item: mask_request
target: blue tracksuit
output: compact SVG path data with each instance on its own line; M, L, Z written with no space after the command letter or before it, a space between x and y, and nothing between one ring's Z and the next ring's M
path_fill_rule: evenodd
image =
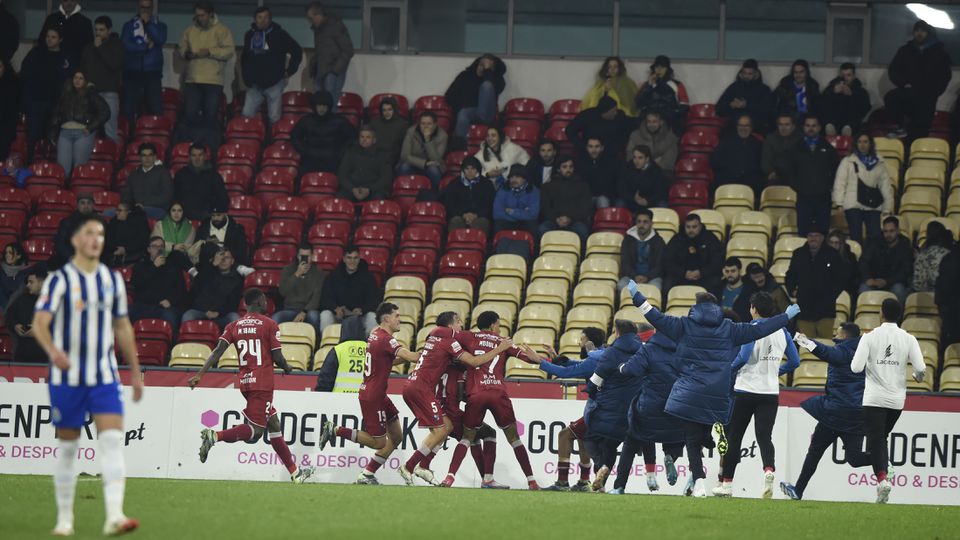
M632 400L628 414L628 436L642 442L657 442L670 444L683 443L684 433L676 418L663 412L672 388L681 372L681 365L676 354L676 344L664 334L657 332L649 340L633 357L620 367L621 373L641 379L641 390Z
M828 373L825 389L825 394L812 397L801 403L801 407L819 422L836 431L854 433L863 433L862 416L862 399L865 381L865 374L851 372L850 365L860 339L860 337L843 340L835 340L837 346L831 347L818 343L812 354L828 363Z
M636 333L618 337L613 344L604 351L599 360L594 377L591 378L591 384L599 384L599 388L585 406L584 415L589 435L597 435L618 441L623 441L627 427L627 413L631 399L636 395L640 388L641 381L634 377L620 373L619 366L626 362L642 347L642 343ZM603 382L598 382L599 377Z
M586 359L582 361L572 361L566 366L560 366L547 362L541 362L539 366L541 370L558 378L568 379L579 378L588 379L595 371L598 364L599 360L605 349L596 349L589 352Z

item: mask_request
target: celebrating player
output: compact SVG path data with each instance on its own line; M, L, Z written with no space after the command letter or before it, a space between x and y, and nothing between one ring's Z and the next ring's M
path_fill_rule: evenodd
M98 435L106 517L103 534L113 536L133 531L140 523L123 515L125 481L123 407L117 362L113 346L115 339L129 367L134 402L142 398L143 388L133 330L127 315L127 297L123 279L100 262L104 241L104 226L97 216L88 216L79 220L72 232L71 241L75 254L65 266L47 277L36 305L32 328L36 339L52 362L49 383L52 422L59 440L54 476L55 493L58 511L57 523L51 534L58 536L73 536L78 441L88 413L93 417Z
M278 324L264 314L267 305L264 293L258 289L251 289L244 294L244 301L248 308L248 313L236 321L227 325L216 346L199 372L189 379L188 383L191 388L196 387L205 373L216 364L229 346L234 345L238 351L239 369L238 375L241 392L247 403L243 413L246 423L221 431L207 429L201 430L200 462L205 462L212 447L218 442L230 443L257 440L267 429L272 447L288 471L293 482L299 485L312 475L313 469L308 467L298 468L281 432L281 425L273 404L274 381L273 366L277 365L288 375L291 370L281 351L280 334ZM270 355L269 359L262 358L267 350Z

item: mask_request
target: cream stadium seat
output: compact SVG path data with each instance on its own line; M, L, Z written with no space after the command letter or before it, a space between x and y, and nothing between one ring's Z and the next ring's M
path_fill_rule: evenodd
M280 333L280 342L283 344L299 344L307 346L312 354L316 344L316 331L314 327L308 323L286 322L279 325Z
M687 285L678 285L673 287L668 291L667 308L669 310L673 308L683 308L684 314L692 306L696 303L696 294L703 292L708 292L703 287Z
M883 137L876 137L875 143L877 154L887 162L891 163L899 169L903 162L905 151L902 140Z
M422 351L425 343L429 335L436 327L436 325L427 325L420 329L417 335L416 342L416 351Z
M882 302L888 299L896 299L896 297L892 292L880 290L873 290L860 293L857 299L856 317L867 313L880 314Z
M573 297L573 306L586 305L596 305L609 306L611 310L615 307L616 299L616 288L615 284L608 282L591 281L583 281L574 288Z
M589 257L580 264L580 281L609 281L615 283L619 280L619 258L615 259L604 257Z
M792 257L793 252L806 244L806 239L798 237L785 236L778 239L774 245L774 254L773 258L774 262L781 261L785 261L789 262Z
M331 324L324 329L322 333L320 345L321 347L326 346L336 346L339 342L340 338L341 324Z
M882 163L887 170L889 176L895 193L898 192L901 181L900 174L899 162L887 160L885 159Z
M789 260L778 260L768 268L768 272L775 278L778 283L783 284L786 282L786 275L789 268Z
M535 365L527 363L517 358L511 357L507 361L506 376L510 378L536 379L543 380L547 378L546 373L541 370Z
M518 329L531 328L547 328L552 330L556 333L560 330L563 311L561 307L555 304L528 304L521 309L518 320Z
M960 189L952 189L947 200L947 205L945 215L950 218L956 220L960 220ZM960 178L951 181L951 187L960 186ZM956 171L960 171L959 167Z
M806 360L801 362L799 367L793 372L793 386L804 388L821 388L825 385L827 374L827 363L820 361Z
M760 233L750 233L740 232L732 234L727 244L726 257L739 257L744 268L753 262L766 266L768 254L767 241L767 236Z
M765 235L769 241L773 234L773 226L771 218L768 214L758 211L747 211L738 213L733 220L730 231L732 236L738 233L760 233Z
M725 241L726 237L726 219L723 213L716 210L708 209L698 209L691 212L696 214L700 217L704 227L715 235L721 243Z
M514 279L495 277L487 279L481 284L479 294L479 302L493 301L510 302L519 308L522 292L522 288Z
M675 210L668 208L651 208L653 215L653 228L663 237L665 242L668 242L673 236L679 232L680 226L679 216Z
M915 165L908 168L904 176L904 189L919 186L936 188L942 194L945 189L945 173L941 168L931 167L929 163L924 163L919 165Z
M541 277L552 278L561 278L572 284L577 268L577 257L570 254L566 254L550 253L552 254L542 255L534 261L531 278L536 279Z
M651 305L660 309L662 294L659 288L648 283L644 283L642 284L638 284L638 291L641 292ZM633 306L633 300L628 290L625 286L620 292L619 308L630 306Z
M388 279L385 285L384 294L384 298L410 298L419 300L422 305L426 300L426 286L423 280L419 278L410 276L393 276Z
M549 231L542 236L540 242L540 255L551 253L565 253L574 255L579 260L581 252L581 242L580 238L576 233L569 231Z
M239 359L237 351L234 345L230 344L226 349L220 359L216 367L219 369L239 369Z
M518 255L506 254L500 254L487 257L484 278L497 277L505 277L518 279L521 285L526 283L527 275L527 264L524 258Z
M325 346L317 350L313 357L312 370L317 371L322 367L328 354L333 348L332 346Z
M281 344L281 351L292 370L305 371L308 367L313 351L302 345L296 344Z
M927 340L918 340L923 356L924 362L929 366L933 366L933 371L926 375L931 375L939 369L940 365L938 347L935 343Z
M862 332L866 333L880 326L881 322L880 315L876 313L862 313L856 317L855 322L860 328Z
M787 214L779 216L777 230L777 239L788 237L796 237L799 231L795 214Z
M910 166L912 167L919 163L930 163L945 169L949 162L950 151L949 144L945 139L930 137L914 139L910 147Z
M943 370L940 376L940 384L939 391L943 392L960 393L960 366L952 366Z
M385 298L384 301L388 301L398 306L401 323L416 328L418 324L421 313L424 307L419 300L408 298Z
M912 367L905 370L905 379L907 392L933 392L934 377L934 373L930 371L930 366L927 366L928 369L924 379L921 383L914 380Z
M423 325L436 325L436 320L440 313L448 311L454 311L459 315L465 327L468 323L469 308L466 302L460 301L442 300L433 302L426 307L423 314Z
M628 306L621 309L614 314L613 320L629 320L638 324L648 322L639 307L632 306Z
M847 238L846 243L849 249L858 261L862 255L863 249L859 242Z
M903 320L901 327L919 340L929 342L939 347L941 333L942 327L942 323L939 317L926 317L910 316Z
M206 345L195 343L179 343L172 348L169 367L203 367L212 350Z
M516 345L524 344L528 345L540 354L546 356L547 352L546 346L553 346L556 340L557 332L547 328L523 328L514 333L513 340Z
M471 320L476 320L480 313L487 311L491 311L495 312L499 315L501 328L509 330L512 329L516 320L516 306L509 302L500 302L488 301L476 305L473 309Z
M407 328L401 327L401 329L396 332L394 336L401 345L410 350L412 350L414 345L413 341L414 337L413 331Z
M795 191L791 188L787 186L769 186L761 192L760 210L770 215L771 219L778 222L781 217L785 215L796 215L797 196Z
M598 306L581 306L570 309L566 316L566 324L565 328L567 331L574 330L579 330L590 327L597 327L602 329L606 332L610 324L610 311Z
M544 303L557 304L563 309L567 307L569 292L569 286L565 280L549 278L540 278L532 280L527 288L526 295L526 303Z
M582 332L579 330L568 330L561 335L559 342L558 353L573 359L579 359L581 349L580 344L580 336Z
M905 318L912 315L925 316L938 316L939 312L936 304L934 300L934 293L930 292L917 292L909 294L905 302L904 311Z
M851 315L851 307L852 303L850 295L847 291L840 291L836 300L836 321L838 324L849 320Z
M949 367L960 367L960 343L955 343L950 345L945 349L943 365L945 369Z
M941 200L935 189L923 187L914 187L903 192L900 204L900 211L901 215L907 215L912 220L920 217L919 223L928 217L938 217L941 213Z
M713 208L724 216L726 223L730 223L737 213L744 211L751 211L755 209L755 194L750 186L739 184L718 185L715 192Z
M445 300L465 301L472 306L474 295L474 291L473 286L469 280L461 278L449 277L436 279L433 283L432 288L432 301Z
M594 256L612 257L619 260L621 247L624 235L616 232L597 232L590 235L587 241L586 252L587 258Z

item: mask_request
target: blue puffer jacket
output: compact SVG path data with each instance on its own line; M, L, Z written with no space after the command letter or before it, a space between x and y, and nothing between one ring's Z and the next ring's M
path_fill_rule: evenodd
M850 370L851 362L860 340L858 337L844 340L835 340L836 346L831 347L818 343L812 353L818 358L828 362L828 372L824 395L814 396L801 403L801 407L819 422L836 431L856 433L863 433L862 414L862 403L865 380L865 372L855 373Z
M665 410L672 415L689 421L707 425L717 422L726 423L729 417L732 374L731 363L740 345L754 341L785 327L789 321L787 314L780 314L769 319L747 323L735 323L724 319L721 306L713 303L703 303L692 306L687 317L675 317L666 315L650 305L639 293L634 297L634 303L641 306L649 323L677 343L677 355L682 365L682 374L673 387Z
M595 371L599 361L605 349L601 348L589 352L586 359L582 361L571 361L565 366L561 366L548 362L541 362L539 366L541 370L558 378L564 379L581 378L588 379Z
M167 27L165 23L158 21L156 17L152 17L146 25L142 24L137 16L123 24L121 37L125 50L124 70L128 72L140 73L145 72L163 72L163 47L167 40ZM149 47L145 37L149 37L153 43L153 47Z
M676 354L677 344L664 334L657 332L649 340L633 357L620 367L621 374L641 378L641 389L631 402L628 414L629 427L628 436L643 442L679 443L684 441L684 432L676 418L663 412L672 388L681 372L681 365Z
M623 440L627 427L627 413L631 399L636 395L640 388L641 381L634 377L621 374L618 367L627 361L643 346L637 334L629 334L617 338L612 345L605 350L598 363L596 372L590 382L600 387L593 398L589 399L584 410L584 417L589 434L598 435L618 440Z

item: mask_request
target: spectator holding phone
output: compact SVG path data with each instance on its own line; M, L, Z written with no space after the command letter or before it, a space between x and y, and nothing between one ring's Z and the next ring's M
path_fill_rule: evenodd
M34 313L34 307L47 274L46 269L43 265L36 265L26 271L27 277L24 286L12 296L5 312L6 324L11 331L11 335L13 339L13 362L47 362L47 355L38 344L34 336L31 326Z
M317 265L311 263L311 248L308 244L298 249L295 259L283 269L279 290L283 300L282 309L273 314L273 318L277 323L292 322L305 322L313 326L319 337L320 315L320 296L323 285L325 274Z

